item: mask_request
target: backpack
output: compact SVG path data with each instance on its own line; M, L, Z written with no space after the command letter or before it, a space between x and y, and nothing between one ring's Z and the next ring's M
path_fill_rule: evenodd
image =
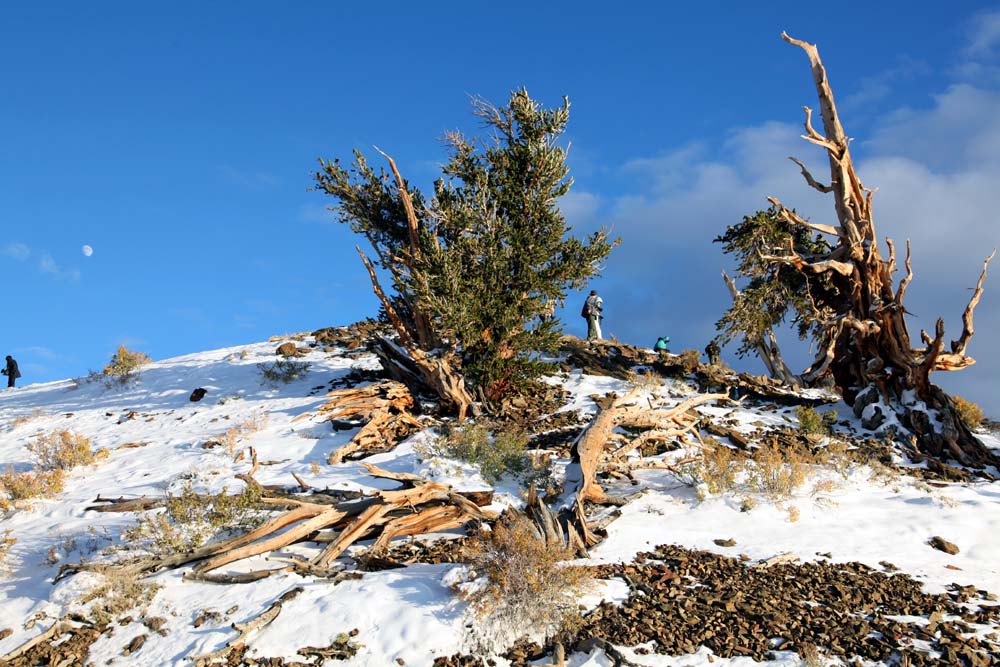
M588 318L590 315L590 307L589 302L585 301L585 302L582 308L581 315L584 318Z

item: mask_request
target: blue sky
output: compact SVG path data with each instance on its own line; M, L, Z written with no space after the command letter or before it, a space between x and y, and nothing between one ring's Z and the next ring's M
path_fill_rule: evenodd
M717 272L728 263L710 239L775 195L818 221L832 216L832 203L807 189L787 156L796 154L821 174L822 156L799 138L803 106L817 104L805 55L779 40L781 30L820 45L865 184L876 188L876 228L898 240L913 238L915 279L908 294L914 333L941 314L953 335L984 256L1000 239L1000 14L991 3L840 3L835 13L802 3L633 3L294 3L95 2L6 5L0 25L0 128L0 282L5 288L0 347L19 358L27 382L79 375L103 364L120 341L159 358L353 321L377 312L348 228L333 224L322 195L308 191L317 157L348 157L355 146L372 155L374 144L394 155L408 180L428 190L445 155L440 138L446 129L478 130L469 110L470 94L501 102L521 84L547 105L571 98L570 163L576 183L563 208L580 234L604 223L624 240L594 285L607 300L606 330L631 343L651 345L658 335L670 334L677 349L704 346L729 298ZM939 382L1000 414L1000 398L995 397L1000 351L992 351L1000 324L1000 284L992 276L977 314L978 335L969 348L980 364ZM568 331L583 333L577 303L566 308ZM807 350L788 342L788 357L804 362Z

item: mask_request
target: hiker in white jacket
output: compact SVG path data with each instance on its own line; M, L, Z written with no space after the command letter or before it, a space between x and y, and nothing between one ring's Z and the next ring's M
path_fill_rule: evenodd
M581 314L587 319L588 327L587 340L602 340L601 324L603 304L603 300L598 294L596 290L592 290L586 300Z

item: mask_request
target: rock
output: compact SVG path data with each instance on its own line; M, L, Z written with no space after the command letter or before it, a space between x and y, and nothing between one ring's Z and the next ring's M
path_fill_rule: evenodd
M863 427L869 430L877 430L886 421L886 417L880 405L873 405L871 411L866 411L865 415L861 418L861 423Z
M190 402L197 402L203 399L207 393L207 389L200 387L193 390L189 398Z
M275 352L275 354L286 358L297 357L300 353L295 343L293 342L287 342L278 346Z
M955 544L950 542L939 536L933 536L927 543L934 548L944 552L950 555L955 555L959 553L959 549Z
M159 632L166 624L168 620L164 617L152 617L144 620L143 624L152 631Z
M148 635L143 634L135 637L124 649L122 653L123 656L128 656L137 651L143 646Z
M731 538L725 539L717 538L712 541L716 544L721 547L734 547L737 543L735 539Z

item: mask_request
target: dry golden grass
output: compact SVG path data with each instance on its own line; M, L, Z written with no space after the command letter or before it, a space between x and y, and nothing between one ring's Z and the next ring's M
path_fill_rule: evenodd
M32 453L39 467L46 470L68 470L78 466L91 464L97 459L96 454L91 448L91 440L83 435L75 434L67 430L56 430L46 434L42 435L27 444L28 451Z
M13 537L11 530L5 530L0 536L0 574L3 574L9 571L10 565L8 559L10 550L17 541L17 537Z
M965 399L957 395L952 396L957 413L962 420L971 430L981 426L985 418L985 414L979 405L974 402Z
M811 465L814 461L809 453L802 448L788 446L782 447L774 442L768 442L754 451L753 463L749 468L748 485L755 491L772 498L786 498L790 496L807 481L811 472Z
M642 372L630 371L627 382L631 388L637 388L649 392L653 392L663 385L663 378L651 369L646 369Z
M745 459L734 450L716 441L712 444L706 444L700 465L699 475L706 484L712 494L719 494L733 490L736 486L737 475L746 464Z
M258 432L267 426L269 419L269 412L257 409L253 411L249 416L238 422L228 429L219 437L219 441L226 447L230 455L234 454L240 442L250 436Z
M141 367L152 362L151 357L143 352L129 350L127 346L123 344L118 347L116 352L102 370L102 375L107 388L111 389L116 386L123 387L138 378L138 373Z
M81 597L79 603L90 606L87 610L89 618L98 626L105 626L117 621L129 611L138 608L144 611L152 601L161 586L143 581L132 573L112 570L102 574L103 582L93 588Z
M550 637L558 633L576 613L576 600L594 585L589 568L564 563L575 556L562 545L547 544L530 521L522 515L509 513L495 524L492 531L480 537L471 548L471 568L473 573L485 579L484 584L466 596L477 622L473 623L476 642L485 648L502 648L530 632Z
M11 423L11 429L14 429L26 424L30 423L46 415L45 411L39 408L35 408L30 414L20 415L14 418Z
M10 501L16 501L51 497L61 492L64 487L64 473L63 469L44 470L36 468L28 471L16 472L10 467L0 475L0 491L5 491L8 497L7 501L0 500L4 509L10 509Z

